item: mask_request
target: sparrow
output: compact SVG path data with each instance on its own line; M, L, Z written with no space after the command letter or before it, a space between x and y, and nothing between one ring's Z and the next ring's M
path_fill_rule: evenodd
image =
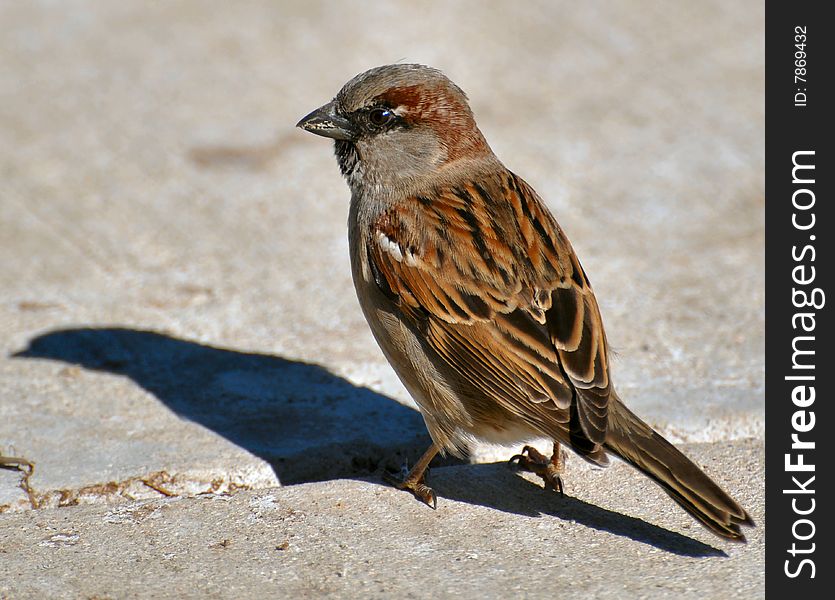
M393 64L370 69L347 82L334 99L299 120L298 128L334 140L337 162L351 192L348 226L352 275L360 305L378 345L419 408L433 443L411 470L394 484L434 507L437 498L424 479L428 465L438 452L462 456L476 439L506 445L543 437L554 441L550 459L529 445L510 460L542 477L546 487L563 492L564 446L595 465L606 466L612 454L632 465L661 486L682 507L717 536L745 542L741 526L754 526L748 513L695 464L625 406L617 394L610 378L610 353L597 302L591 285L565 233L536 192L497 159L478 127L465 93L439 70L418 64Z

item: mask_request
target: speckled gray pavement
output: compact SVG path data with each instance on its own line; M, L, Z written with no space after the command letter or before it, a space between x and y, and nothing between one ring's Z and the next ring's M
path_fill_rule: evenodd
M321 2L4 2L0 6L0 453L34 461L34 475L0 468L0 598L303 596L440 597L750 598L763 596L764 189L763 8L760 2L632 2L325 3ZM684 448L747 507L758 524L745 546L726 543L708 534L650 482L621 463L602 471L570 459L565 498L536 489L536 482L503 466L515 448L476 447L470 465L448 460L430 474L440 498L437 512L381 484L380 473L415 458L429 441L422 420L380 353L363 320L350 282L345 224L349 197L327 142L292 127L360 70L401 59L440 67L467 92L481 127L499 157L540 192L571 238L596 289L615 359L614 379L626 403Z

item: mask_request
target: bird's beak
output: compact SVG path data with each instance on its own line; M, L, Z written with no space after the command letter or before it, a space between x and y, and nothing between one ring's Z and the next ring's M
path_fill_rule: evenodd
M357 137L357 131L350 121L337 114L336 108L334 102L330 102L312 112L300 120L296 126L304 130L314 134L338 140L356 141Z

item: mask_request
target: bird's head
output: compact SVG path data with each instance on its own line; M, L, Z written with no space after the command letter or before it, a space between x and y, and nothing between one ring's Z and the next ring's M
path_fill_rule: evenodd
M312 133L335 139L336 153L342 172L354 190L373 185L381 186L410 187L418 181L436 174L446 166L462 159L474 159L492 153L476 124L464 92L437 69L415 64L396 64L374 68L358 75L345 84L333 100L304 117L296 126Z

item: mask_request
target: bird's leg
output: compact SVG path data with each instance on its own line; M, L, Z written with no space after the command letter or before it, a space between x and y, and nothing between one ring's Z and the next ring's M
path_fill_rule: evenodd
M565 454L556 440L553 444L553 454L549 460L532 446L525 445L521 453L510 458L509 463L518 463L519 468L535 473L544 480L545 489L551 489L563 495L563 484L561 476L565 466Z
M384 480L398 489L410 491L418 499L434 509L438 506L434 491L425 483L425 478L426 472L431 461L439 451L439 448L433 443L426 451L408 473L401 478L387 472L383 474Z

